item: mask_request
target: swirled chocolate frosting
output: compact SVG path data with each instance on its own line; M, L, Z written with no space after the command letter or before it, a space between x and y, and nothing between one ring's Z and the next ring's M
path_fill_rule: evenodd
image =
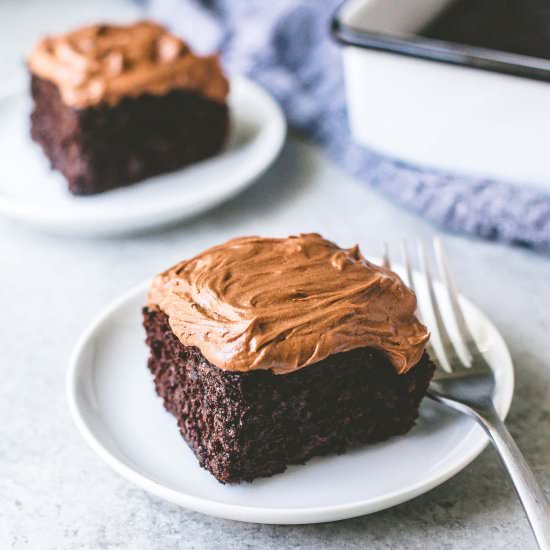
M200 57L193 54L186 43L157 24L145 20L128 26L102 25L90 25L69 33L42 39L34 48L28 60L29 69L35 74L56 84L65 103L76 108L83 108L103 103L114 105L125 96L135 97L143 94L162 95L174 89L182 89L198 93L215 101L224 102L228 93L228 83L222 72L217 56Z
M429 336L427 329L415 317L416 297L395 273L371 263L362 256L357 246L345 250L316 234L304 234L283 239L252 237L238 238L207 250L191 259L181 262L155 278L148 295L148 305L164 312L174 333L184 345L197 347L212 364L229 371L249 371L270 368L275 374L285 374L318 362L333 354L363 347L375 348L387 354L398 373L404 373L420 360Z

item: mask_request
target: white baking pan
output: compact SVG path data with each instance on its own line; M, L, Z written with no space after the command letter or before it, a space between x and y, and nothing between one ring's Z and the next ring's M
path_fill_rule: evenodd
M550 61L488 49L473 47L420 37L416 33L445 8L453 0L349 0L342 5L333 18L332 33L342 45L350 121L353 133L358 142L381 152L410 162L452 171L491 177L550 189L550 156L548 142L550 127Z

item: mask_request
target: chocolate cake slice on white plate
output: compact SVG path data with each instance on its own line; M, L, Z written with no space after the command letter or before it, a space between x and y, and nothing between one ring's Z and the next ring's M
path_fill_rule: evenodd
M202 465L222 483L236 483L283 472L288 465L302 463L315 456L343 452L354 446L381 441L409 431L414 424L434 368L424 349L430 334L415 316L416 298L395 273L366 261L357 248L344 249L314 233L280 239L253 237L238 238L212 248L165 271L154 279L143 313L150 355L148 365L165 406L176 418L182 435Z

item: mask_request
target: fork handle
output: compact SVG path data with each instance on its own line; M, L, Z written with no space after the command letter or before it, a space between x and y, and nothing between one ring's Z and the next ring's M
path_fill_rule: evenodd
M538 482L520 450L503 422L492 406L484 411L473 411L473 415L478 421L490 437L493 444L500 458L512 481L517 494L522 504L540 549L545 550L550 550L550 505L544 494L543 490Z

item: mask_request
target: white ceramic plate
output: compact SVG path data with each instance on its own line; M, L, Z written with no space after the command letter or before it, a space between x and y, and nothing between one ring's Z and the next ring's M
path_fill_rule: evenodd
M451 477L472 461L486 445L487 440L481 429L471 420L424 399L418 424L407 435L394 438L387 442L354 450L343 455L313 459L304 465L291 467L282 474L237 486L223 486L199 466L193 454L179 434L175 419L165 411L154 390L152 379L146 367L148 351L144 343L141 308L144 304L148 283L132 291L111 306L96 319L80 340L72 358L67 381L68 397L71 413L83 437L99 456L121 475L153 494L189 509L225 518L251 522L293 524L338 520L374 512L400 503L427 491ZM496 370L497 387L495 403L503 418L509 409L513 391L513 367L506 345L495 327L475 306L463 298L465 313L481 346L485 349L487 358Z
M137 184L89 197L76 197L69 194L66 183L60 174L51 170L39 147L29 138L29 115L31 104L27 93L10 94L0 99L0 143L2 174L0 181L0 213L51 232L84 235L103 235L141 231L175 222L199 213L232 197L251 183L273 162L283 145L286 129L285 119L277 103L259 86L242 77L231 79L230 107L231 111L231 128L228 143L224 151L217 156L173 173L151 178Z

